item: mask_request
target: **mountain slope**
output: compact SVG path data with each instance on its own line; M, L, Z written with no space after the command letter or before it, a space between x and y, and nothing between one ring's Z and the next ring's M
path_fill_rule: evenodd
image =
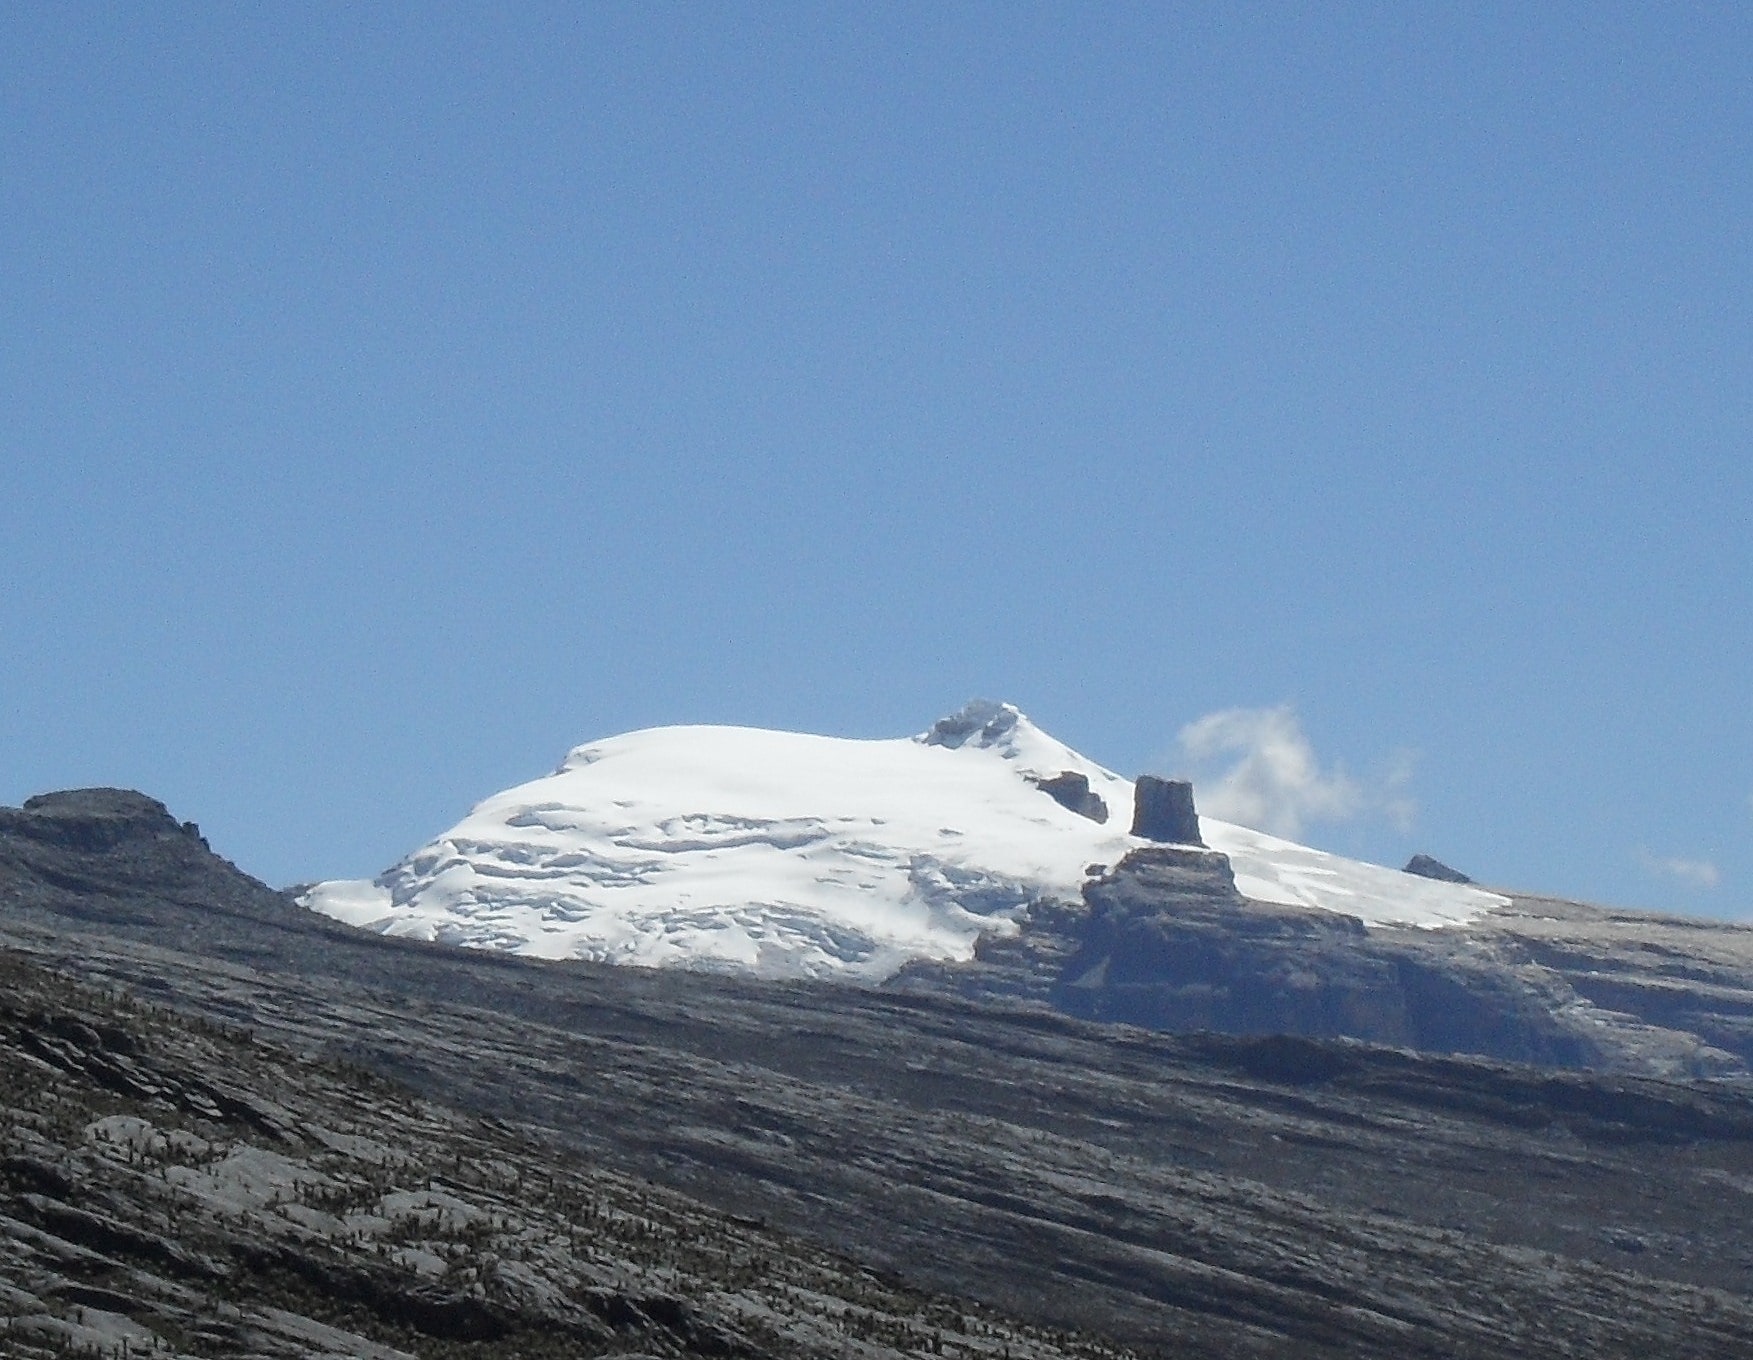
M0 952L0 1352L18 1358L72 1354L407 1360L465 1355L481 1360L640 1355L674 1357L926 1356L954 1349L1045 1359L1118 1356L1112 1345L1040 1332L964 1302L951 1308L829 1253L602 1167L558 1146L420 1098L361 1069L313 1059L108 992L79 987L25 959Z
M451 950L347 928L302 910L209 855L196 837L138 794L54 796L0 824L0 944L27 951L42 967L273 1040L191 1053L184 1067L211 1084L249 1086L250 1049L340 1057L390 1075L448 1106L518 1122L603 1169L650 1178L944 1292L981 1299L1042 1325L1089 1327L1176 1357L1375 1357L1741 1357L1753 1351L1753 1264L1744 1227L1753 1209L1753 1099L1739 1083L1659 1081L1434 1057L1352 1043L1278 1037L1166 1036L945 996L524 959L492 951ZM472 1159L527 1156L483 1126ZM63 1155L94 1155L70 1140L89 1120L64 1122ZM24 1010L77 1009L53 997Z
M318 912L387 933L546 957L728 969L763 976L842 976L880 982L914 960L969 960L979 938L1015 936L1022 911L1037 900L1076 900L1085 881L1148 842L1132 834L1134 785L1047 735L1011 706L977 701L914 738L862 741L728 727L673 727L634 733L576 748L553 774L488 798L458 824L372 881L320 883L302 899ZM1203 839L1230 858L1240 891L1257 900L1339 911L1369 922L1434 926L1469 921L1505 900L1477 888L1414 878L1203 817Z

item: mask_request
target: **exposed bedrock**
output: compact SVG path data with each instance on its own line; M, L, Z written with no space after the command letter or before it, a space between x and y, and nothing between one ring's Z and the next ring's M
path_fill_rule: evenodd
M1164 1030L1344 1037L1444 1053L1474 1054L1516 1061L1677 1076L1746 1073L1753 1064L1753 929L1524 898L1464 928L1370 927L1340 912L1256 902L1239 893L1225 855L1192 847L1159 845L1139 849L1086 884L1079 904L1036 903L1017 936L981 940L971 964L913 965L891 984L903 990L948 989L967 996L1027 999L1085 1018Z
M1185 781L1166 780L1143 774L1136 780L1134 816L1130 834L1153 841L1187 845L1203 845L1191 784Z
M1331 912L1253 902L1237 892L1226 856L1166 846L1136 851L1086 888L1087 916L1078 950L1067 960L1051 998L1072 1014L1163 1029L1342 1036L1441 1051L1486 1053L1519 1060L1578 1065L1598 1059L1597 1050L1550 1015L1551 996L1512 973L1404 938L1405 932L1370 931L1358 919Z
M176 820L161 802L131 790L96 788L47 793L30 798L19 808L0 808L0 909L7 913L36 909L167 943L202 949L209 941L235 934L250 936L252 953L286 931L312 943L342 935L347 928L323 922L213 852L194 822Z
M1470 884L1475 881L1465 874L1424 853L1418 853L1413 855L1404 868L1404 872L1429 879L1460 884Z
M1051 777L1030 776L1030 782L1066 809L1099 824L1105 824L1109 816L1109 810L1105 801L1091 789L1088 777L1082 773L1067 771Z
M21 808L0 808L0 835L17 836L67 850L87 852L105 851L129 842L181 837L204 843L194 822L177 824L163 804L137 791L109 788L88 788L43 794L27 799Z
M1001 741L1014 730L1022 715L1013 706L984 699L974 699L956 713L938 720L924 738L926 744L956 749L973 740L976 746L987 746Z

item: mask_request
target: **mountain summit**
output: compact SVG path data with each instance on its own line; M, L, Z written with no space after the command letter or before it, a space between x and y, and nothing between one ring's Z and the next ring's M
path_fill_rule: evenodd
M457 824L373 880L322 882L301 898L313 910L385 933L546 957L743 971L762 976L842 976L877 982L915 960L968 960L979 937L1015 935L1019 916L1035 900L1075 900L1087 878L1150 842L1132 834L1135 785L1042 731L1013 705L978 699L911 738L860 740L725 726L673 726L635 732L576 747L552 774L489 797ZM1457 925L1503 902L1489 893L1351 861L1201 817L1205 845L1230 857L1239 891L1256 900L1341 911L1375 924Z

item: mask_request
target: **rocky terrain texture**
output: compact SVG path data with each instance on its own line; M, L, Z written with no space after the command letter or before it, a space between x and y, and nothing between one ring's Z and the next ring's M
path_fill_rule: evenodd
M1626 911L1506 891L1510 904L1461 929L1368 926L1336 912L1260 903L1241 896L1224 855L1165 844L1141 849L1086 884L1081 904L1042 903L1033 908L1019 937L981 940L973 965L914 964L893 984L902 990L1033 1001L1072 1015L1163 1030L1346 1037L1427 1051L1660 1076L1746 1076L1753 1068L1753 926Z
M1010 1322L986 1310L924 1297L824 1252L600 1167L497 1123L459 1114L349 1065L304 1059L239 1032L73 984L12 954L0 958L0 1350L10 1356L78 1354L251 1357L566 1356L1119 1356L1117 1348Z
M938 1318L908 1288L978 1301L1037 1328L1077 1328L1156 1354L1200 1356L1747 1356L1753 1343L1753 1088L1737 1078L1679 1080L1452 1057L1308 1035L1170 1035L1062 1016L1027 998L970 1000L912 978L913 993L542 963L390 940L316 919L211 854L195 833L137 794L61 796L0 817L0 942L30 960L30 986L130 998L111 1019L86 1013L79 1052L116 1051L102 1026L161 1054L135 1014L201 1039L152 1067L159 1090L230 1090L303 1143L292 1151L238 1113L232 1126L159 1095L151 1108L90 1103L57 1119L21 1107L6 1155L78 1173L8 1180L6 1252L37 1252L38 1233L103 1254L30 1214L55 1204L111 1219L238 1270L230 1240L283 1241L307 1211L361 1218L360 1270L447 1266L431 1286L463 1295L483 1276L439 1234L399 1263L400 1234L397 1195L444 1193L567 1242L534 1271L582 1328L614 1321L581 1300L598 1288L683 1300L711 1334L747 1338L760 1354L808 1343L809 1309L784 1314L699 1262L627 1257L633 1283L607 1281L579 1257L578 1205L641 1195L736 1241L792 1242L827 1315L881 1287L885 1327ZM1525 899L1503 928L1548 971L1603 973L1596 1010L1661 990L1667 1031L1728 1014L1740 937L1630 916ZM200 1209L204 1228L186 1242L163 1227L142 1182L86 1168L127 1169L102 1132L151 1124L179 1178L201 1172L179 1129L229 1153L242 1142L353 1187L351 1199L259 1205L252 1220ZM992 977L1089 979L1092 992L1124 980L1128 920L1222 910L1222 870L1195 850L1157 847L1085 902L1035 931L1064 945L1058 967L982 962ZM263 1294L230 1306L274 1309L416 1354L484 1354L540 1315L487 1290L511 1330L498 1340L432 1336L392 1315L323 1313ZM72 1298L39 1259L12 1314L76 1322L133 1293ZM53 997L21 1001L4 1022L7 1060L49 1062L23 1037L74 1006ZM1044 1348L1078 1341L985 1315L935 1343L976 1355L989 1327ZM646 1331L567 1343L673 1353L690 1343L642 1305ZM409 1127L408 1170L373 1180L353 1150L390 1143ZM39 1076L54 1101L86 1088L65 1067ZM490 1171L463 1176L461 1164L522 1166L524 1193ZM835 1345L906 1348L919 1334L879 1333ZM377 1094L347 1074L361 1066L400 1083ZM121 1263L192 1288L148 1256ZM1318 985L1330 963L1312 946L1303 964ZM278 1054L255 1078L239 1053ZM301 1278L277 1264L263 1276L274 1289ZM1270 941L1304 927L1266 922L1258 935ZM541 1199L544 1173L576 1187ZM311 1128L364 1140L333 1148ZM492 1256L523 1266L505 1237ZM112 1197L69 1201L89 1184Z

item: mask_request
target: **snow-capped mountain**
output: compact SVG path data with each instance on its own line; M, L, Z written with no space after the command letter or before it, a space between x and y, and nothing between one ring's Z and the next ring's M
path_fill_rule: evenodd
M1084 881L1147 842L1131 835L1135 786L1044 733L1011 705L977 701L913 738L858 740L723 726L674 726L631 733L574 748L554 773L495 795L374 880L322 882L301 899L316 911L384 933L546 957L747 971L762 976L844 976L875 982L913 961L968 959L982 933L1015 934L1022 909L1038 898L1076 899ZM1336 856L1209 818L1199 819L1204 842L1229 857L1240 892L1256 900L1338 911L1375 925L1447 926L1466 922L1506 900L1469 886L1431 881Z

